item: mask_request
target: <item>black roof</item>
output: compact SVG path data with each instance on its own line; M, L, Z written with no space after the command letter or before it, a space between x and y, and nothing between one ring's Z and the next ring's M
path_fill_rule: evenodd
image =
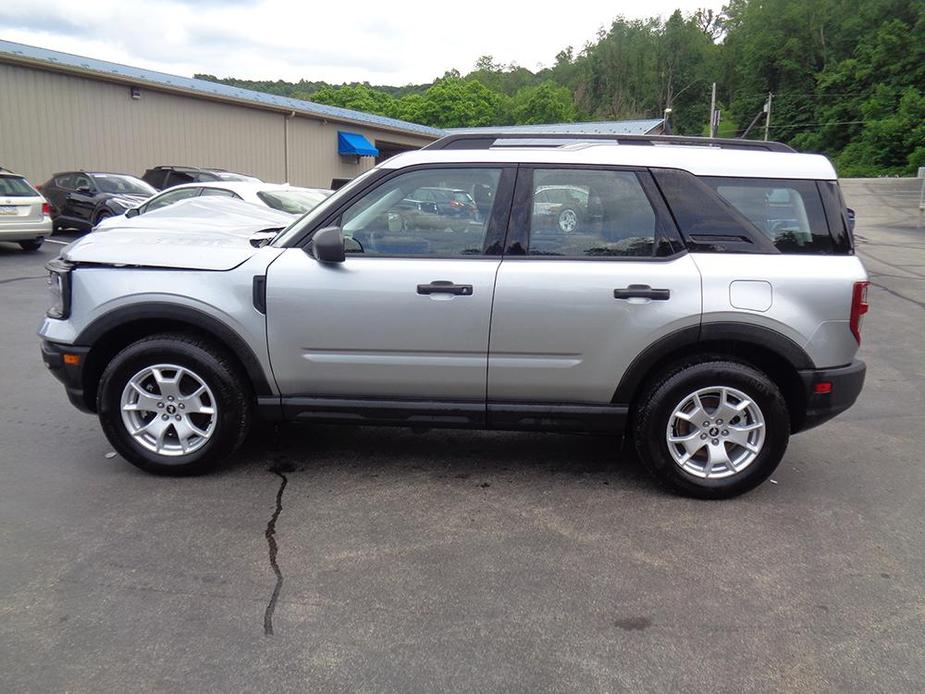
M486 149L494 147L516 146L557 147L582 143L612 143L626 145L654 146L659 145L676 145L710 147L726 149L756 150L778 152L796 152L793 148L781 142L722 138L664 135L629 135L600 133L538 132L508 131L500 127L497 131L470 133L453 133L425 146L423 149Z

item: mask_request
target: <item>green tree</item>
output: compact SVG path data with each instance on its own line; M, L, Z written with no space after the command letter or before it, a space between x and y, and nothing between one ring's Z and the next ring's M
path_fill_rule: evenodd
M550 80L534 87L525 87L519 90L513 97L511 112L514 122L518 124L533 124L569 122L575 119L575 111L571 93L567 88L559 86Z
M509 99L504 95L493 91L477 80L448 76L439 80L423 93L421 101L417 104L418 122L440 128L490 126L509 122Z
M338 87L325 86L312 94L302 94L296 91L295 98L302 98L323 104L335 106L387 116L394 117L398 110L396 99L392 96L363 84L355 86L346 85Z

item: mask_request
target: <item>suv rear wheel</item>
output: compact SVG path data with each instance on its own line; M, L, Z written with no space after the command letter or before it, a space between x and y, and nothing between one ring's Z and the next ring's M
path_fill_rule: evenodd
M125 348L112 359L102 375L97 398L98 411L104 432L113 446L126 460L148 472L173 475L200 474L230 456L245 438L253 416L248 385L224 351L205 340L182 334L163 334L139 340Z
M637 450L643 462L660 481L683 493L700 498L728 498L752 489L769 477L782 459L789 440L789 416L785 402L778 388L766 375L750 366L738 362L711 360L687 364L670 371L645 393L635 414L634 425Z

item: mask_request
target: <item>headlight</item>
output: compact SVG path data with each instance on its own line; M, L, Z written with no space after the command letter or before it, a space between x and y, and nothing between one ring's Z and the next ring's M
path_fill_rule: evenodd
M68 317L70 309L70 273L73 266L65 261L56 258L45 266L48 272L49 307L47 311L47 317L58 319L64 319Z

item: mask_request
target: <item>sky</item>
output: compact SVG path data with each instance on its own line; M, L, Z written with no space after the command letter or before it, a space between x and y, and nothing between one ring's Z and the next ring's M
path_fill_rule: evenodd
M355 0L348 3L270 0L143 0L1 0L0 5L0 35L2 39L185 76L201 73L242 78L326 81L332 83L366 81L373 84L398 85L429 82L454 68L466 74L481 55L490 55L503 64L515 63L532 70L553 64L557 53L571 44L577 51L621 14L628 18L667 17L676 8L688 15L701 6L718 10L724 3L707 0L588 1L523 3L483 0L449 3Z

